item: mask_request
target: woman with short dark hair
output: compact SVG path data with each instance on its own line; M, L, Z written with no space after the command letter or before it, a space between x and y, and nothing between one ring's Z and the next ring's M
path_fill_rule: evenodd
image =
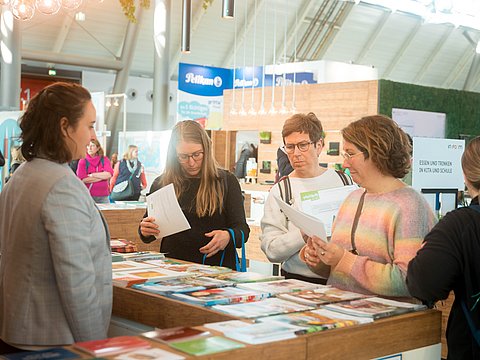
M0 315L0 340L18 349L38 349L69 345L75 342L106 338L111 315L112 303L112 272L108 230L86 187L69 168L68 162L85 156L85 148L94 134L96 114L89 92L80 85L69 83L54 83L41 90L30 102L20 121L22 144L21 149L26 161L16 172L0 194Z

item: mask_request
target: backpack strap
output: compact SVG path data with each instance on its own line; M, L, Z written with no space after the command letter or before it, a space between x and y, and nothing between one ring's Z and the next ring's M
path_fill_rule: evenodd
M293 200L291 186L290 180L287 174L286 176L282 177L278 182L279 190L282 200L291 205L293 204ZM283 192L282 189L282 184L283 186Z
M86 173L87 174L88 174L88 170L89 166L90 165L88 160L85 158Z
M353 182L350 176L349 176L342 171L338 170L335 170L337 174L343 182L344 186L353 185Z

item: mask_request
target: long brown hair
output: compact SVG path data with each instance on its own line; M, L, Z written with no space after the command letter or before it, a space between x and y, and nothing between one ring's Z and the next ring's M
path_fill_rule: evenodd
M204 154L201 170L199 174L200 178L200 184L196 198L196 213L198 217L212 216L217 211L222 212L223 206L224 189L220 177L220 168L213 155L211 140L205 130L197 122L191 120L187 120L177 123L173 128L167 154L166 166L162 178L161 185L164 186L173 182L177 198L178 198L185 182L185 175L177 157L177 152L176 147L181 140L202 145Z
M97 148L97 151L95 155L97 155L101 157L104 156L104 152L102 147L100 143L97 139L91 139L90 142L91 143L95 144Z
M21 137L23 141L21 148L22 153L25 159L29 161L41 155L60 163L65 163L71 161L73 156L62 134L61 127L61 119L66 118L70 126L76 128L80 119L84 114L87 102L91 100L91 95L83 86L74 83L58 82L46 87L31 99L25 112L21 117L20 122L20 127L22 131Z

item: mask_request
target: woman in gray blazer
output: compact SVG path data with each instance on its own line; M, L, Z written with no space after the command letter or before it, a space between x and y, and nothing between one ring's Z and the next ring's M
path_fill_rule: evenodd
M43 89L31 100L27 109L20 120L23 141L21 149L27 162L18 169L0 194L0 326L0 339L7 345L20 349L38 349L71 344L75 342L106 338L111 314L112 299L111 258L108 229L85 186L68 167L69 162L84 156L86 147L95 136L93 128L96 114L89 92L80 85L67 83L55 83Z

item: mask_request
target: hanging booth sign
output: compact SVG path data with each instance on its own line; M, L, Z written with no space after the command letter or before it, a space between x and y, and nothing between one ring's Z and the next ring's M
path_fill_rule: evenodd
M263 81L263 66L258 66L255 67L236 68L234 72L235 77L233 87L234 89L239 88L252 88L252 84L254 88L262 87Z
M294 84L292 83L299 84L315 84L318 82L314 78L314 74L310 72L298 72L294 73L285 73L285 85L288 86ZM284 78L284 74L275 74L275 86L283 86ZM272 86L272 74L265 74L265 86Z
M212 67L180 63L179 66L178 86L177 107L177 121L189 119L195 120L201 123L206 129L220 129L223 116L223 90L232 88L232 81L231 70L227 69Z

